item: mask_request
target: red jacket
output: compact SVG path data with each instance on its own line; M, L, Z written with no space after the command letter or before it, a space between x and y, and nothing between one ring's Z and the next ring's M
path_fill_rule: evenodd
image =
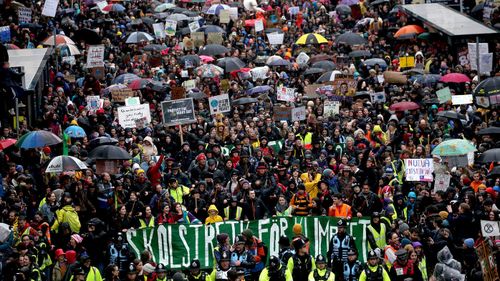
M154 166L149 168L147 172L147 176L150 181L153 188L161 182L161 175L160 168L162 164L164 157L164 155L161 155L158 161Z

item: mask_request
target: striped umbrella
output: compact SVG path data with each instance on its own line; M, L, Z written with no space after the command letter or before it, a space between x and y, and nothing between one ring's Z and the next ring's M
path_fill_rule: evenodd
M319 34L313 33L309 33L301 36L296 42L296 44L300 45L313 44L321 44L328 43L328 41L326 38Z
M45 39L42 43L42 45L46 45L51 46L63 44L69 44L76 45L74 41L65 35L59 34L57 36L56 34L55 43L57 44L54 44L54 36L50 36Z
M60 50L60 56L62 57L79 55L81 54L79 50L75 45L69 44L58 44L56 48Z

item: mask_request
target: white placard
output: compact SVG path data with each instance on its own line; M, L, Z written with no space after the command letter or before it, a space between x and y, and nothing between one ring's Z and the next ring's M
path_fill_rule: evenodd
M198 21L197 20L190 23L189 24L189 28L191 33L194 32L200 28L200 25Z
M340 101L335 101L325 100L324 104L324 108L323 113L324 117L327 117L334 116L340 113L340 105L341 105Z
M480 54L480 70L482 74L488 74L492 71L493 63L493 53L488 53L484 54Z
M477 106L478 105L486 108L490 107L490 100L489 96L475 96Z
M310 58L306 53L302 52L297 56L296 61L299 65L304 65L308 63Z
M87 105L87 109L90 111L95 111L99 109L100 107L100 96L87 96L86 99Z
M476 43L468 43L468 56L470 64L472 70L477 70L477 52ZM479 43L479 53L481 54L485 54L489 52L488 45L487 43Z
M140 98L138 97L131 97L126 99L125 100L125 106L131 106L140 105Z
M370 93L371 102L374 103L385 103L386 101L386 97L385 92L379 92L375 93Z
M167 36L175 36L175 35L177 28L177 22L174 20L166 20L165 23L165 32Z
M291 15L295 15L299 13L300 11L300 7L296 6L292 7L290 7L288 11L290 14Z
M461 105L472 104L473 102L473 95L471 94L467 94L469 95L456 95L452 96L452 104L455 105Z
M500 222L498 221L494 221L482 220L480 221L481 227L481 231L483 236L486 237L496 236L500 236Z
M18 7L18 19L19 23L31 23L32 19L32 11L30 8L22 7Z
M292 102L296 101L295 100L295 90L294 88L280 87L277 92L277 99L281 101Z
M182 86L186 89L184 90L189 91L195 88L196 88L196 80L192 79L190 80L184 81L182 84Z
M305 106L300 106L302 107L297 107L292 109L291 116L292 122L297 121L305 120L306 118L306 110Z
M231 7L228 9L230 14L230 18L233 20L237 20L238 18L238 8L236 7Z
M253 27L255 27L255 31L258 32L263 31L264 29L264 25L262 20L260 19L256 19L254 22L255 26Z
M57 10L59 2L59 0L46 0L42 11L42 15L50 17L55 17Z
M154 23L153 25L154 33L156 38L161 39L166 37L165 28L165 27L163 23Z
M87 57L87 68L99 67L103 67L104 65L104 53L105 49L104 45L91 45L88 50Z
M230 102L228 94L223 94L221 95L213 96L209 98L210 114L213 115L220 113L228 112L231 110L230 107Z
M268 40L271 45L279 45L283 44L284 38L284 33L278 33L274 32L276 33L271 33L267 34L267 36Z
M432 158L428 158L426 159L405 159L405 168L406 166L405 172L407 181L424 181L429 182L433 180L434 163Z
M149 104L145 103L147 104L142 104L138 105L118 107L118 116L119 124L124 128L136 128L136 121L140 120L144 120L146 125L151 122L151 117Z
M434 184L434 192L441 190L444 191L449 187L451 177L449 174L445 174L439 173L435 175Z
M63 63L67 63L71 65L75 65L76 64L76 60L75 56L65 56L67 57L62 57L62 61Z

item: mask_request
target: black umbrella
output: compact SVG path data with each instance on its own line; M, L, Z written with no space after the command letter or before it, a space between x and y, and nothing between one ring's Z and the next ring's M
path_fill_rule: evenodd
M21 28L38 29L44 28L43 27L43 26L39 24L35 23L22 23L18 26Z
M481 155L478 160L479 162L484 163L499 162L500 160L500 148L495 148L486 151L483 153Z
M127 151L120 147L112 145L102 145L92 150L89 154L89 158L91 158L97 160L127 160L131 159L131 156Z
M495 76L484 80L480 83L477 86L474 90L474 94L477 95L492 95L500 93L500 76Z
M313 68L320 68L325 70L326 71L330 71L335 69L335 64L334 62L325 60L326 61L321 61L313 63L311 66Z
M500 134L500 127L489 127L487 128L482 129L476 134L481 135L495 135Z
M268 28L263 31L266 33L284 33L282 29L278 28Z
M232 104L235 105L242 105L247 104L259 102L258 101L256 98L244 97L232 101Z
M438 113L437 114L436 116L449 118L450 119L464 119L464 116L454 111L442 111Z
M168 85L158 81L150 81L146 86L152 89L153 91L158 92L165 92L169 87Z
M102 38L96 31L86 28L81 29L76 31L74 36L72 39L76 41L83 41L90 45L99 44L102 42Z
M354 58L359 57L370 57L372 55L370 51L366 50L357 50L349 53L349 56Z
M306 69L303 74L305 75L309 75L314 74L324 73L326 70L322 68L312 67L307 69Z
M199 52L199 55L205 55L212 56L221 55L230 51L229 49L221 45L217 44L208 44L201 48Z
M500 177L500 166L497 166L495 167L488 173L487 177L490 178Z
M370 3L372 5L378 5L390 2L389 0L376 0Z
M157 44L147 44L143 49L143 50L148 51L157 51L159 52L169 48L163 45Z
M196 90L195 92L194 88L192 91L191 89L187 95L187 98L192 98L196 100L198 100L202 99L207 98L206 94L202 92L197 89Z
M197 30L195 31L200 32L204 32L206 36L209 33L226 33L226 31L222 28L220 26L212 25L206 25L201 27Z
M337 5L337 7L335 9L336 13L340 15L347 15L351 14L352 10L351 9L348 5L340 4L341 5Z
M361 92L356 92L355 97L354 95L354 99L362 99L366 98L370 99L370 93L366 91L359 91Z
M118 143L118 140L114 138L103 136L105 137L98 137L93 139L89 142L89 146L94 148L103 145L113 145Z
M401 73L408 75L423 75L425 73L423 69L416 68L412 68L412 69L404 71Z
M199 66L201 62L201 61L198 55L187 55L179 58L179 62L184 65L185 65L186 61L190 61L193 65L194 66Z
M335 43L338 44L343 44L352 46L355 45L362 45L367 43L367 40L361 36L357 34L351 32L347 32L343 34L342 34L336 38Z
M332 60L332 56L324 54L320 54L318 55L312 56L308 62L312 64L316 62L323 61Z
M431 98L429 99L425 99L422 101L426 104L438 104L440 103L438 98Z
M246 64L238 58L234 57L225 57L227 58L222 58L217 61L217 65L223 68L225 72L229 73L230 72L244 68Z

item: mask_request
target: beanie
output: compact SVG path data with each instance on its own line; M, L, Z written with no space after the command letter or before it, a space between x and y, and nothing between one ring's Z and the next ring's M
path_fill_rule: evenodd
M440 216L442 220L444 220L448 218L449 213L445 211L441 211L439 212L439 216Z
M464 185L467 186L469 186L471 182L471 181L468 177L464 177L462 180Z
M253 234L252 230L251 230L247 228L248 229L245 229L242 233L242 235L246 237L247 239L251 239L253 238Z
M407 230L409 230L409 228L408 224L404 223L400 225L399 228L399 232L402 233Z
M474 239L472 238L467 238L469 239L465 239L464 242L465 246L468 248L473 248L474 246Z
M83 238L78 234L75 234L71 235L71 239L72 238L77 242L75 243L80 244L83 240Z

